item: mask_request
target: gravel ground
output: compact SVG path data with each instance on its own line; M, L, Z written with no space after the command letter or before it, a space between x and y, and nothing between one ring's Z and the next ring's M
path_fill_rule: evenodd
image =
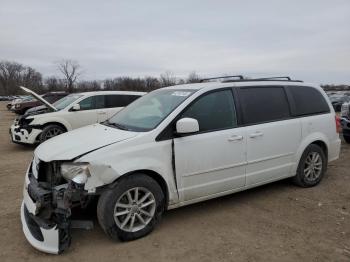
M330 164L327 174L319 186L307 189L295 187L287 180L239 193L170 211L165 214L162 221L152 234L136 241L124 243L112 241L104 234L95 220L95 229L88 231L74 230L71 248L60 256L44 254L32 248L23 235L20 220L19 210L22 199L22 190L25 171L32 157L33 147L27 147L10 143L8 129L15 115L5 110L5 102L0 102L0 224L0 261L7 261L86 261L202 261L350 261L350 146L343 143L340 159Z

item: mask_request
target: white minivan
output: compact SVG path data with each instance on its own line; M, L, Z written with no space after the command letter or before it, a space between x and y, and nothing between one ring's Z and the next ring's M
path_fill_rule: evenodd
M146 93L141 92L119 91L101 91L74 93L66 96L52 104L39 95L27 88L20 87L25 91L44 103L47 107L38 107L42 110L30 111L22 116L17 117L10 128L11 139L14 143L23 144L34 144L41 143L53 137L68 131L88 125L105 121L126 106Z
M32 246L44 252L60 253L69 246L71 239L71 222L77 227L77 220L73 223L71 215L79 208L87 206L92 198L98 198L97 214L99 223L108 236L125 241L140 238L151 232L165 210L174 208L244 190L278 180L291 177L293 182L302 187L311 187L317 185L325 174L328 163L338 158L340 150L340 141L337 129L339 122L325 93L320 87L287 78L240 79L226 78L218 82L206 82L168 87L154 91L140 98L102 124L95 124L60 135L40 145L35 151L33 161L29 166L25 177L24 198L21 209L21 216L24 234Z

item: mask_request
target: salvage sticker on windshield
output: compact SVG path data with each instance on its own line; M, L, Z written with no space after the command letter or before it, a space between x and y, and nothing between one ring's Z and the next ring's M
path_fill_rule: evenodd
M180 91L176 91L174 92L170 95L177 96L187 96L191 94L191 92Z

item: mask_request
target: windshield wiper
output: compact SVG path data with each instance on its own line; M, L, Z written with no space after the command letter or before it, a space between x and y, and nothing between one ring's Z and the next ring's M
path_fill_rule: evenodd
M101 124L104 124L108 126L112 126L117 128L121 130L124 130L129 131L129 130L126 126L115 123L108 122L110 121L108 120L105 121Z

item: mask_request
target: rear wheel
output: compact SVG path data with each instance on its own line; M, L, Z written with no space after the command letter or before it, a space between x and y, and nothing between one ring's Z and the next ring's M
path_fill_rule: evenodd
M298 167L296 176L293 178L293 182L297 185L303 187L311 187L317 185L322 179L326 170L327 166L327 159L324 152L320 146L314 144L310 144L305 150L300 160Z
M45 127L44 128L40 135L40 143L41 143L51 138L61 134L67 131L62 127L58 125L54 124L51 124Z
M164 210L165 202L163 191L157 182L150 177L146 175L138 173L125 178L118 182L115 187L104 192L101 196L98 203L97 210L98 219L101 226L107 235L114 239L119 239L122 241L128 241L143 237L151 232L159 221Z

